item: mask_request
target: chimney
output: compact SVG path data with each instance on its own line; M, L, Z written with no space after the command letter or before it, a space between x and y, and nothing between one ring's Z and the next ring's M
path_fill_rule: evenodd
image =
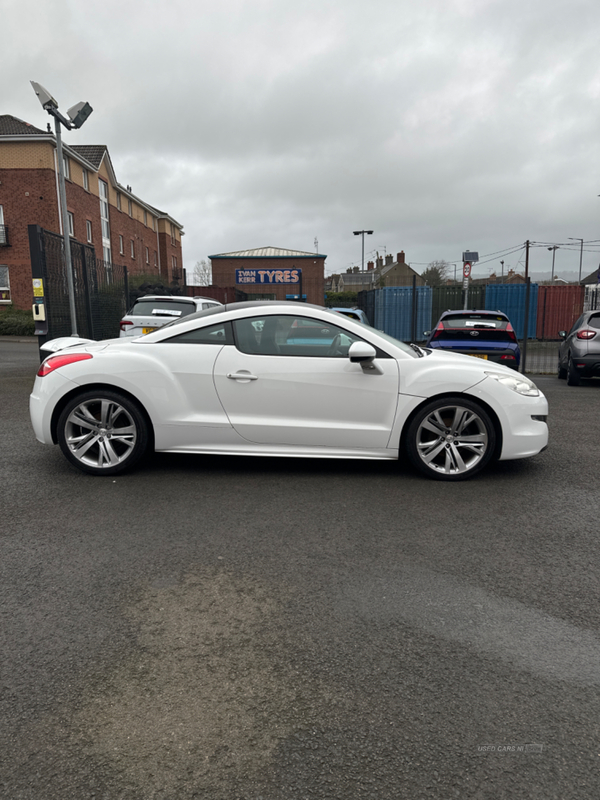
M385 264L387 265L393 263L393 258L392 254L386 254L385 259Z
M360 273L358 272L360 271L358 266L355 266L352 271L353 271L354 274Z
M377 267L377 268L381 268L383 265L383 257L377 257L376 261Z
M404 251L401 251L401 252L397 254L397 263L400 264L404 264L405 262L405 255Z
M374 268L374 263L373 261L369 261L368 263L367 261L367 269L369 270L373 270Z

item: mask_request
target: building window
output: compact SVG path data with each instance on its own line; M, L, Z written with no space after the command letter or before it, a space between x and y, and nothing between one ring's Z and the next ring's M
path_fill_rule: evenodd
M63 155L63 170L65 179L71 180L70 179L70 166L68 157Z
M0 205L0 246L4 246L8 245L8 237L6 228L4 224L4 218L3 207L4 206Z
M118 210L121 210L122 206L121 205L121 193L119 192L117 192L117 206Z
M146 264L149 264L149 249L147 246L145 249L145 256Z
M128 213L131 218L134 215L132 214L133 208L131 199L128 199Z
M170 226L171 234L171 242L174 246L176 243L175 226L171 222Z
M83 180L83 186L86 191L89 191L89 177L87 169L83 168L82 172Z
M157 267L158 265L157 257L157 253L158 252L154 251L154 266Z
M148 211L144 210L143 215L144 220L144 224L146 227L148 223L147 220L147 212Z
M74 237L74 218L72 213L68 211L67 213L68 227L68 231L70 236Z
M131 257L134 258L135 258L135 247L134 240L131 240Z
M90 220L86 220L86 222L87 242L90 243L92 242L92 224Z
M100 213L101 221L101 227L102 245L105 262L111 262L111 257L110 248L111 250L110 236L108 190L108 184L99 178Z
M154 217L151 218L152 224L152 230L155 231L156 231L156 221Z
M5 304L11 302L10 290L9 275L9 270L8 266L0 266L0 302Z
M177 258L174 256L172 256L172 268L175 272L177 268Z
M124 253L124 243L123 236L121 235L119 235L119 251L122 256Z

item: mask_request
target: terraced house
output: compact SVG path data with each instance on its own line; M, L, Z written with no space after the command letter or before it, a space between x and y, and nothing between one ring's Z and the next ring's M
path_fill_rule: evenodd
M124 264L132 274L151 274L168 284L183 277L182 243L183 227L177 220L134 195L130 186L122 186L117 180L107 147L103 145L71 145L63 143L67 204L67 228L70 235L79 241L93 245L96 257L107 262ZM11 115L0 115L0 304L12 303L19 308L31 308L32 290L28 234L28 224L36 224L57 234L63 230L58 192L58 173L55 136L50 130L44 131Z

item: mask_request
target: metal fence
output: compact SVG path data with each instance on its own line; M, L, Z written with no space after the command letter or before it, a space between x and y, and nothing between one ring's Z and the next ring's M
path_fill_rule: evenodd
M117 337L119 333L119 323L127 309L129 289L127 268L123 265L106 262L95 257L93 246L70 239L77 330L80 337L99 340ZM72 330L63 237L30 224L29 231L32 277L43 279L44 302L47 326L47 332L42 340L71 335Z
M521 369L525 372L540 373L556 373L558 348L560 341L559 331L568 331L584 310L600 308L600 287L595 286L522 284L474 284L469 287L467 303L469 309L497 310L506 314L510 320L520 344L522 355ZM367 315L373 326L404 341L424 342L427 332L433 329L444 310L461 310L466 306L462 285L434 287L419 287L414 286L388 287L358 293L358 305ZM527 325L527 339L525 342L525 325Z

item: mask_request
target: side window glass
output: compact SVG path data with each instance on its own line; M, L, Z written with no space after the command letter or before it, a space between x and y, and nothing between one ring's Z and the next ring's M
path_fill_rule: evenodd
M596 329L600 329L600 314L593 314L595 315L591 316L588 322L589 327Z
M278 316L267 316L234 321L236 345L242 352L259 355L278 355L306 357L346 358L351 344L356 341L362 341L361 338L331 323L311 318L284 315Z
M231 323L227 322L195 329L170 338L161 343L217 344L216 345L234 344Z

